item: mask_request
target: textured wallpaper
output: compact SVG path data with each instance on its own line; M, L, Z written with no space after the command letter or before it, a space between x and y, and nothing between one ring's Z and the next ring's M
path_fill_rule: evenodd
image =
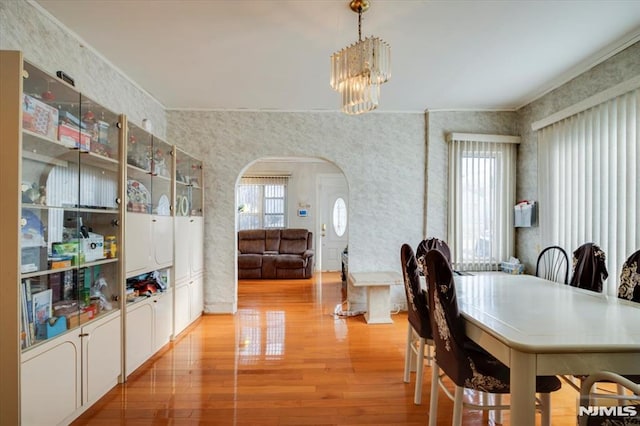
M400 273L399 250L403 242L417 244L423 232L424 157L424 114L371 114L353 117L337 113L234 112L168 111L168 138L205 161L206 208L205 215L205 261L207 273L205 288L205 308L207 312L229 312L236 309L236 272L235 187L238 178L246 167L255 160L265 157L313 157L328 160L341 169L347 180L350 192L349 209L350 271L394 270ZM349 298L354 308L361 307L365 300L363 292L350 289ZM398 303L404 300L403 288L393 288L392 300Z
M85 95L116 113L125 113L134 124L141 125L143 118L149 118L153 124L153 133L164 139L166 135L166 121L164 107L153 98L103 60L91 50L85 47L74 37L68 33L47 15L25 0L0 1L0 50L21 50L25 59L53 76L57 71L62 70L74 78L76 88Z

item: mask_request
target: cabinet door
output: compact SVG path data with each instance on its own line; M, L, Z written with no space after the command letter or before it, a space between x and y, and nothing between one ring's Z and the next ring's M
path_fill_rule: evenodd
M153 343L154 313L150 301L147 300L128 307L127 311L126 326L126 352L126 375L128 376L147 360L153 353Z
M192 243L189 236L189 230L191 223L189 217L181 216L177 216L174 218L175 222L175 232L174 249L175 253L174 262L174 267L175 283L179 283L188 279L190 274L190 247Z
M176 336L184 330L190 324L190 287L188 283L184 283L184 284L177 286L175 290L175 309L174 332L174 336Z
M154 255L153 269L164 267L171 266L173 262L173 243L174 239L173 234L173 218L170 216L154 216L152 218L152 244Z
M191 217L189 238L190 258L190 272L192 277L203 272L204 268L203 250L204 236L204 222L203 217Z
M46 344L42 347L36 348L24 354L21 366L21 397L22 425L53 425L61 423L81 406L81 339L76 331L65 334L67 338Z
M172 311L172 293L170 289L168 292L159 295L154 298L153 302L155 322L154 345L154 352L155 352L162 348L165 344L169 343L171 337L173 320Z
M137 213L127 213L126 218L125 234L126 256L126 272L127 277L133 276L150 270L149 266L151 263L151 224L149 215Z
M83 383L84 387L83 398L83 404L92 403L96 401L117 384L121 370L121 344L122 344L120 323L121 315L117 313L106 318L95 321L82 328L83 338Z
M190 289L190 322L192 322L199 318L202 314L203 310L203 277L199 276L192 281L189 285Z

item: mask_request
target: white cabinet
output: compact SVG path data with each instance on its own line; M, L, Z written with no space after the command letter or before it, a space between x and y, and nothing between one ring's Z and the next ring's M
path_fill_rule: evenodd
M47 342L24 354L21 366L21 391L22 424L31 425L58 424L75 418L81 408L90 405L106 394L118 381L121 365L121 349L120 312L114 312L60 337Z
M100 398L116 385L121 372L121 355L122 351L121 324L121 316L119 312L103 320L93 322L82 328L83 338L83 404L92 404Z
M154 344L153 348L155 353L170 341L173 331L173 291L170 290L165 293L159 295L153 299L154 317Z
M132 123L127 123L127 181L126 248L126 276L130 277L160 269L171 267L173 263L173 221L172 210L173 164L173 147Z
M172 332L172 290L162 293L158 293L146 299L127 305L126 329L126 375L128 376L138 368L170 340Z
M174 330L174 336L176 336L186 329L191 321L191 313L190 304L191 294L189 282L184 280L181 284L177 284L175 288L175 307Z
M126 276L130 277L163 268L171 267L173 260L173 218L169 216L148 215L141 213L127 213L125 226L126 232Z
M132 305L127 306L125 334L126 334L125 350L126 358L126 375L128 376L147 360L153 353L153 337L154 317L153 308L149 299Z
M192 322L199 318L202 315L204 306L203 301L203 278L201 274L192 280L189 284L190 290L190 322Z
M61 80L24 61L20 52L0 50L0 81L3 85L0 100L0 138L3 148L0 163L3 178L0 193L4 203L1 226L0 269L2 273L2 296L0 300L1 394L0 424L49 425L69 422L117 383L122 374L121 351L121 311L123 266L119 248L123 240L122 220L123 178L121 163L123 150L122 115L110 111Z
M174 268L176 279L176 287L174 333L176 336L180 333L190 324L202 315L204 305L203 284L203 274L204 270L203 257L203 218L199 216L182 217L178 215L175 219L175 249Z
M21 423L25 425L55 425L60 423L78 409L81 405L81 339L76 331L67 334L64 339L57 339L48 342L24 354L21 366Z
M173 261L173 243L174 239L173 218L170 216L158 216L154 215L151 219L151 244L153 256L151 265L152 269L159 269L172 266Z
M148 215L140 213L126 213L125 227L126 273L127 277L134 276L149 271L151 263L151 221Z

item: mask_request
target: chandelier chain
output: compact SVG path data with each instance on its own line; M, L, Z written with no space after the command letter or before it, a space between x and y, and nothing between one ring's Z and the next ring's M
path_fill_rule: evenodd
M361 30L362 12L362 8L361 5L358 9L358 41L362 41Z

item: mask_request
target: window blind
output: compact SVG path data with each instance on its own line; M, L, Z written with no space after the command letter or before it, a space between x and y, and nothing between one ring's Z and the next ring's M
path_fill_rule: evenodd
M616 294L622 264L631 253L640 248L640 221L638 215L640 208L640 134L640 90L636 88L619 96L541 129L538 134L538 171L540 194L540 222L542 247L549 245L561 245L569 254L584 242L594 242L605 251L609 277L605 284L605 293L612 295Z
M515 187L517 144L521 138L513 136L491 135L480 135L453 133L449 135L449 202L448 241L451 251L453 267L458 270L497 270L500 262L508 260L514 253L513 207L515 203Z
M283 228L287 226L287 184L290 176L248 176L242 177L237 189L238 223L238 229Z

